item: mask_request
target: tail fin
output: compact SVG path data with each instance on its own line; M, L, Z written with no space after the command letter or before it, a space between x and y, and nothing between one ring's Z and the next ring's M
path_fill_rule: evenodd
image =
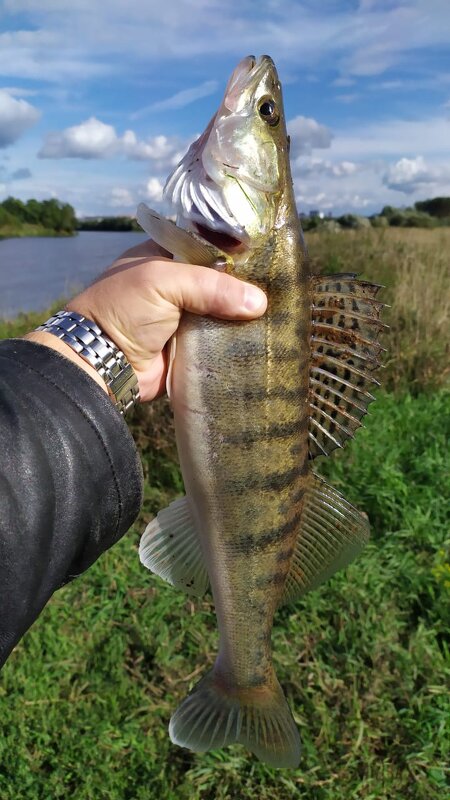
M282 690L275 676L273 685L243 690L227 691L218 680L213 669L205 675L179 707L170 720L169 733L173 743L200 753L238 742L244 745L262 761L273 767L297 767L300 759L300 741L298 732Z

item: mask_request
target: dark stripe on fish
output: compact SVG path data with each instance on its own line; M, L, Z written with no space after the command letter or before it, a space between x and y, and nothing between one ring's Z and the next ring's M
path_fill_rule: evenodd
M291 389L281 386L274 387L269 389L265 387L257 387L245 389L240 396L247 401L255 401L269 399L280 399L292 402L300 402L304 400L310 388L306 385L304 386Z
M270 546L279 543L296 531L300 523L302 512L301 510L296 513L292 519L280 526L273 528L261 533L250 534L240 537L238 542L239 548L236 553L239 557L243 554L248 555L253 555L264 550Z
M228 345L225 351L225 356L243 362L249 361L252 367L254 365L254 361L267 355L267 346L265 341L252 341L241 339L236 339ZM300 363L300 347L289 348L282 344L275 344L270 350L268 354L271 357L277 362L295 361Z
M270 585L283 585L286 579L289 570L280 570L273 573L261 575L260 577L256 579L255 584L256 588L260 589L264 589Z
M231 479L225 482L225 491L231 494L238 494L247 493L251 489L258 489L262 491L280 490L292 484L299 476L299 470L297 466L281 473L277 472L265 474L253 474L237 480Z
M304 414L298 419L287 423L281 424L276 423L266 428L239 431L224 437L223 444L227 445L232 444L249 444L263 440L278 439L287 438L301 431L305 423L306 416Z
M285 324L292 320L293 316L292 312L288 310L283 310L269 314L269 325L273 325L275 327L280 327Z

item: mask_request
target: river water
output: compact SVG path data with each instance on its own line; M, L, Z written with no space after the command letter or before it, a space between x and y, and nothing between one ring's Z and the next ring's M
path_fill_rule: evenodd
M0 240L0 318L11 318L16 316L19 311L44 310L56 299L69 297L89 283L127 249L144 241L148 238L145 234L130 232L80 232L77 236L65 238L21 238Z

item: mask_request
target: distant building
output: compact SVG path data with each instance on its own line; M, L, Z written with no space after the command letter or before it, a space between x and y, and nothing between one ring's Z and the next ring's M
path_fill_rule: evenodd
M314 209L309 211L309 216L310 218L319 217L320 219L324 219L325 215L324 212L322 212L316 209Z

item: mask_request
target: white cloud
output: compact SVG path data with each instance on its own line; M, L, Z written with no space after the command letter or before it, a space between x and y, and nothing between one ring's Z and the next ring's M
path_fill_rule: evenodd
M134 132L130 130L125 132L122 140L118 140L124 153L129 159L141 161L149 160L158 164L161 172L167 167L169 168L175 165L179 160L178 156L180 145L180 140L176 137L168 137L164 135L158 135L145 140L138 140Z
M79 158L88 159L105 158L114 154L117 150L118 141L114 127L106 124L93 117L79 125L70 127L61 132L56 132L47 134L45 141L38 154L38 158Z
M15 142L25 131L36 123L40 116L39 110L23 99L16 99L4 90L0 90L0 148L5 147Z
M340 94L336 95L336 99L340 102L348 104L350 104L356 101L361 96L357 93L343 93L345 94Z
M444 177L443 174L428 166L422 156L419 156L414 159L403 158L389 167L383 178L383 183L389 188L407 194L413 194L428 184L435 184L439 179ZM450 175L448 168L446 178L448 179Z
M113 208L133 207L137 204L135 200L129 189L122 187L116 187L111 190L111 193L109 201L109 205Z
M254 3L231 0L227 4L216 0L173 0L165 4L138 0L130 5L124 5L123 0L79 0L70 6L57 0L4 0L3 15L26 13L34 29L0 34L0 70L3 74L33 78L38 70L41 78L53 82L79 81L94 75L118 72L133 62L145 69L145 65L201 57L239 57L248 52L270 52L276 60L288 65L305 66L312 70L326 60L344 75L376 75L397 64L403 63L408 53L414 54L424 47L448 46L450 10L449 0L412 0L388 2L360 2L357 9L351 3L328 2L324 12L322 4L295 0L261 0L256 14Z
M184 108L198 99L211 95L218 89L218 82L214 80L210 80L203 83L198 86L184 89L169 97L161 101L154 103L143 108L131 115L131 119L138 119L150 112L165 110L170 110Z
M17 168L11 175L11 180L17 181L18 180L23 180L28 179L32 177L32 174L29 168Z
M79 81L111 72L114 66L97 62L93 34L91 40L86 30L86 36L79 36L75 34L78 12L72 6L70 14L65 14L56 24L48 17L44 8L37 16L45 18L44 27L39 27L35 30L19 30L0 33L0 75L35 80L37 75L41 81L65 84L69 81Z
M149 201L158 203L162 201L163 195L163 189L164 185L162 181L155 177L151 177L147 182L146 191L146 196Z
M103 159L122 156L131 160L144 161L152 161L156 167L162 171L169 169L178 161L180 141L177 137L169 137L162 135L158 135L147 140L138 140L133 130L127 130L121 138L112 125L106 124L94 117L92 117L79 125L70 127L60 132L48 133L38 154L39 158L59 159L64 158Z
M323 175L336 178L344 178L354 174L362 169L362 165L350 161L332 162L331 161L317 158L308 158L300 157L295 164L295 172L300 178L312 175L316 176Z
M295 160L300 154L309 153L316 148L326 148L330 147L333 136L332 132L326 126L319 123L314 119L302 116L298 116L288 122L288 132L291 137L291 159Z
M332 85L336 87L349 87L354 85L356 80L342 76L337 78L332 81Z
M14 97L21 97L36 96L40 92L36 89L23 88L14 86L10 86L6 87L2 87L2 91L6 92L10 95Z
M358 125L354 125L349 129L335 129L331 149L333 156L357 158L379 156L383 157L396 156L411 156L415 157L417 153L448 157L450 137L450 119L443 117L431 117L420 119L395 119Z

